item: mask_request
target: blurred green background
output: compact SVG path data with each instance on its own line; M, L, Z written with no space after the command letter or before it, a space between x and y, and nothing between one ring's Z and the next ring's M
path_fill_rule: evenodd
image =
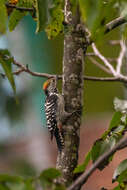
M16 104L11 87L6 79L0 78L0 131L0 172L6 172L19 174L27 176L35 175L38 171L40 172L44 167L55 166L56 148L50 141L47 130L45 126L44 103L45 97L42 89L42 85L45 79L33 77L26 73L24 73L17 76L15 76L17 91L17 95L19 99L19 105ZM63 36L60 36L53 40L48 40L45 31L35 35L35 24L30 16L26 16L12 33L8 32L7 35L0 38L0 48L8 48L16 60L25 65L27 64L32 71L41 72L45 73L46 72L56 74L62 74L62 68L63 42ZM84 84L84 100L83 98L84 108L83 121L95 117L98 119L103 115L108 116L106 115L113 112L113 100L115 96L122 98L124 94L124 88L122 84L118 82L99 82L85 81ZM112 47L107 43L109 39L119 39L119 32L115 30L105 36L105 41L102 41L97 45L103 54L108 57L113 57L118 56L119 48L114 46ZM86 57L85 64L85 74L92 76L109 76L92 64ZM91 48L87 50L91 53ZM59 87L61 90L61 81Z

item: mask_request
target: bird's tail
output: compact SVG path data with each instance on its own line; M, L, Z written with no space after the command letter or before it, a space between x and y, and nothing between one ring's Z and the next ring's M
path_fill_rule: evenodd
M60 128L56 128L54 132L54 135L56 139L57 146L59 151L61 152L64 147L64 139L62 133L59 129Z

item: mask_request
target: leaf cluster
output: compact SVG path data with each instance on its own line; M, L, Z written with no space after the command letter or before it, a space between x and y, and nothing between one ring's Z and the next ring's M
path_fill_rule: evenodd
M57 36L60 32L61 34L64 28L63 27L64 14L63 11L63 0L18 0L15 2L12 0L1 0L0 3L0 32L1 34L5 34L7 30L7 23L8 21L8 26L10 31L13 31L17 25L18 25L22 18L28 14L30 14L33 18L35 22L37 22L36 32L40 32L43 30L45 30L47 32L48 38L52 38ZM12 8L11 5L12 5L16 6ZM10 4L10 8L9 6Z
M64 20L64 1L62 0L16 0L16 4L14 0L1 0L0 3L0 33L3 34L6 32L7 28L7 20L8 22L8 26L10 31L13 31L23 17L29 14L33 17L34 21L37 22L36 32L40 32L44 30L46 31L49 39L51 39L64 32L65 31ZM76 13L78 6L81 14L82 21L87 25L87 26L91 33L91 36L92 40L96 41L101 39L104 35L106 27L106 25L110 20L119 16L124 16L125 20L127 17L126 11L127 7L127 3L126 0L97 0L99 1L91 0L70 0L72 12L73 16L74 15L78 14ZM16 7L27 8L31 8L31 10L22 10L16 9ZM10 4L17 6L14 8L10 8L5 5ZM126 36L126 24L123 31L124 36Z
M104 133L99 139L95 141L91 149L87 154L83 163L76 168L75 169L74 173L80 173L85 171L86 167L90 161L91 159L93 163L103 154L115 146L117 142L121 139L127 128L126 118L123 122L123 114L120 112L115 112L109 126L108 130L104 132ZM102 170L109 164L113 157L113 155L110 157L101 164L98 168L98 169Z
M88 153L86 155L83 163L82 164L77 166L74 171L75 174L84 172L90 161L94 162L105 153L114 147L116 144L123 136L127 130L127 111L126 106L125 106L123 108L123 103L124 101L124 105L127 105L127 101L125 100L121 100L117 98L114 99L115 108L120 111L116 111L113 116L108 129L109 130L105 131L99 139L95 141L92 147ZM116 190L123 190L127 189L127 159L124 159L119 165L114 172L114 174L112 180L113 184L116 180L119 184L118 186L113 189ZM99 170L102 170L112 161L114 154L107 159L107 157L98 167Z
M39 186L43 188L45 190L49 190L47 189L54 190L63 190L65 189L63 185L59 184L54 182L54 180L61 176L61 175L60 171L54 168L51 168L44 170L39 176L35 178L33 177L25 179L23 177L19 176L15 176L4 174L0 174L0 189L3 190L21 190L19 189L26 190L35 190L37 186Z
M100 41L103 39L105 32L106 28L106 24L110 22L112 20L117 17L122 16L126 19L127 19L127 1L125 0L97 0L99 1L93 0L79 0L79 2L81 13L82 20L83 20L89 29L91 33L91 37L93 41ZM123 34L125 33L126 36L126 24L125 27L123 29Z

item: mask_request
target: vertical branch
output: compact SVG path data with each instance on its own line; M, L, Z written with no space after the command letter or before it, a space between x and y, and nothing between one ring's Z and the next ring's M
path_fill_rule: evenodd
M80 18L79 11L77 11L77 13L75 17L72 16L70 1L71 0L65 0L65 21L67 24L69 31L69 32L65 34L64 41L64 45L63 66L63 86L62 90L64 97L65 101L65 105L66 111L70 112L74 112L76 110L81 110L82 106L82 102L83 82L83 64L84 60L83 53L83 48L86 43L85 40L84 31L81 24L80 23ZM62 171L63 177L62 175L61 181L67 185L73 181L73 171L77 164L78 160L78 154L80 135L81 113L77 114L73 114L71 118L69 118L63 127L64 132L65 146L62 152L58 154L57 163L57 168L58 168ZM86 46L85 46L85 50L86 50Z

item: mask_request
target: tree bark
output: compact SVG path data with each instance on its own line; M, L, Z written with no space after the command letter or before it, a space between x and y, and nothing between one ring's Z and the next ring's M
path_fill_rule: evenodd
M57 163L57 168L61 170L62 171L62 175L61 182L65 183L67 187L73 180L73 176L74 178L73 171L76 166L77 166L78 158L78 153L80 137L80 131L82 107L82 102L83 84L84 62L84 54L86 50L87 46L86 43L84 30L81 23L80 22L80 15L78 10L76 16L72 16L70 0L65 0L65 7L64 11L65 17L65 22L67 26L68 30L68 31L65 35L64 40L64 44L63 67L63 83L62 92L64 96L65 102L65 107L67 112L72 112L76 110L80 110L80 113L76 114L76 113L71 116L63 127L64 134L65 146L62 152L58 154Z

